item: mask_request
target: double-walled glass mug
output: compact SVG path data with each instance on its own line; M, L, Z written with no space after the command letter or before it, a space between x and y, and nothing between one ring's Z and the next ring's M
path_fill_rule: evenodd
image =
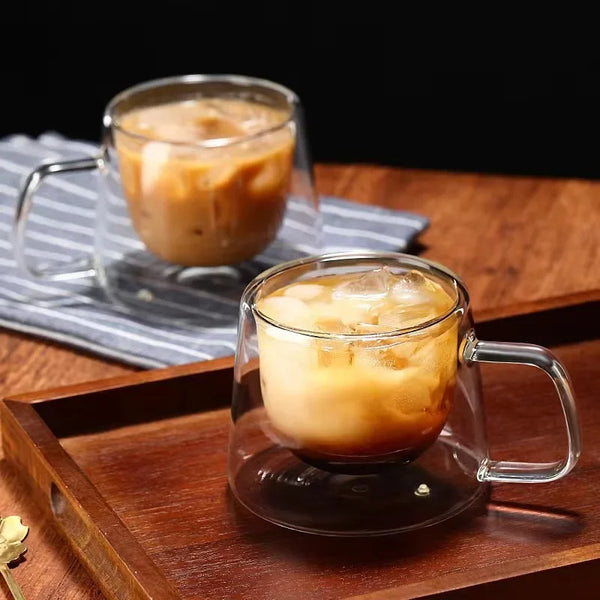
M178 293L190 288L207 287L212 293L223 279L238 282L229 299L234 310L245 285L263 269L286 260L318 251L320 235L318 204L300 102L293 92L273 82L242 76L193 75L150 81L122 92L109 103L104 113L102 144L98 156L42 165L28 176L18 202L15 225L15 254L20 270L35 279L69 280L93 276L112 299L130 307L180 318L198 317L188 303L179 301ZM28 213L35 208L35 193L46 176L67 173L66 190L71 172L95 170L98 182L95 241L92 256L78 257L71 263L51 266L31 263L26 250ZM231 286L226 284L221 296L227 296Z
M228 472L230 486L240 503L257 515L287 528L328 535L373 535L400 532L438 523L466 509L482 496L488 482L533 483L550 482L565 476L574 466L580 454L580 431L573 391L564 367L549 350L535 345L478 341L470 314L468 292L461 280L444 266L405 254L347 253L304 258L271 268L251 282L242 296L234 386ZM568 438L568 452L562 460L550 463L497 461L490 457L486 433L479 366L479 362L532 365L544 371L553 382L563 410Z

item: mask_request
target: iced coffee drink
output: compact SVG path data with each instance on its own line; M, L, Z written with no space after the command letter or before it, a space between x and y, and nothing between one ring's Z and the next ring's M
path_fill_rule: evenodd
M121 117L115 132L115 142L124 191L134 229L149 250L166 261L187 266L210 266L232 264L249 259L262 250L275 238L283 218L292 170L294 147L294 127L288 111L250 101L228 98L202 98L158 105L133 110Z
M455 292L418 271L393 272L384 267L367 272L327 276L294 283L270 293L257 301L261 390L271 439L289 448L310 464L333 469L356 465L400 464L414 459L436 440L446 421L453 402L457 361L457 318L452 312L456 301Z

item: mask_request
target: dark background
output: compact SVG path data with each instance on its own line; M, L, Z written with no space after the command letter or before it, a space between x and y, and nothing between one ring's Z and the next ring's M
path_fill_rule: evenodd
M148 79L186 73L237 73L269 78L296 90L305 106L313 155L317 161L360 162L447 169L600 178L600 65L595 18L557 13L550 25L540 14L526 19L521 11L474 16L443 13L434 5L423 5L423 14L410 13L402 2L242 2L210 2L171 0L163 3L67 2L9 4L2 12L4 96L0 135L19 132L35 135L50 129L75 138L98 140L102 107L120 90Z

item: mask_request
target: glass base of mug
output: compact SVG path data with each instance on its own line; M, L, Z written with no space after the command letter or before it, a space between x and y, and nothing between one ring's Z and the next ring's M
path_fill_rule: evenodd
M236 326L240 297L245 287L259 272L261 268L243 265L236 267L182 267L161 262L153 259L146 268L134 268L124 263L120 264L112 263L109 269L98 269L100 283L108 300L125 312L156 322L167 319L170 324L181 323L209 327Z
M411 463L369 474L343 474L325 471L302 461L290 451L280 446L272 446L253 456L243 463L229 483L238 501L254 514L268 521L287 528L308 533L332 536L372 536L399 533L437 524L463 512L481 498L487 488L465 472L464 463L471 460L453 440L442 435L420 458Z
M265 251L278 258L259 257L234 265L189 267L166 262L145 249L126 253L117 259L96 259L94 267L100 284L108 300L127 312L157 322L166 319L182 323L208 327L237 326L240 299L245 288L259 274L280 260L284 261L306 256L306 253L277 238Z

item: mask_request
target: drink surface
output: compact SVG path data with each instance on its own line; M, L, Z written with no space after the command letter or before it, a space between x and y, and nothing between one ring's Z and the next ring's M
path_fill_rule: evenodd
M282 220L292 171L295 132L287 111L249 101L226 98L201 98L135 109L123 116L117 124L115 141L124 193L135 230L150 251L167 261L188 266L207 266L237 263L250 258L263 249L275 238Z
M119 124L122 130L159 141L167 141L192 144L208 140L241 138L267 130L285 122L289 115L287 111L245 100L222 98L199 98L136 109L126 114ZM238 150L229 148L227 153L235 154Z
M274 323L257 318L262 397L274 439L311 461L323 464L406 462L416 457L436 439L444 425L453 402L457 359L457 317L452 311L456 299L437 282L417 271L394 273L385 267L367 272L322 277L286 286L259 300L256 309ZM296 332L287 328L311 332L315 335Z

